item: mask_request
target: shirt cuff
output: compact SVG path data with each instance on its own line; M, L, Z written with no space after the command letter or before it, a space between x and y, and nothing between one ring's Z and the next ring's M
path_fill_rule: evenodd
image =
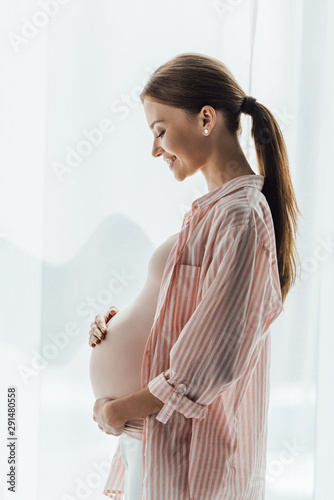
M205 417L208 410L208 407L195 402L190 399L186 396L187 389L186 384L178 383L174 386L169 383L166 377L167 372L163 372L149 382L147 386L152 394L163 402L165 403L156 416L156 419L163 423L166 423L175 410L183 414L187 418L196 418L201 420Z

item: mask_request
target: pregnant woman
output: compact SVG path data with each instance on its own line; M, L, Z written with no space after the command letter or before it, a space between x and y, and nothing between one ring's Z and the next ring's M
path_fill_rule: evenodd
M295 243L298 209L291 181L286 146L280 129L271 111L254 98L246 95L227 67L217 59L200 54L179 54L155 70L140 95L149 127L154 136L152 155L166 160L176 180L182 181L200 171L204 175L209 191L195 200L184 217L180 232L164 242L152 256L146 285L136 300L121 310L97 316L90 330L90 345L94 346L91 361L91 378L96 398L92 415L100 430L120 437L102 493L116 500L140 500L265 500L271 338L270 326L283 310L283 304L296 278L297 253ZM259 172L253 171L239 143L241 113L250 114ZM107 323L107 334L102 335Z

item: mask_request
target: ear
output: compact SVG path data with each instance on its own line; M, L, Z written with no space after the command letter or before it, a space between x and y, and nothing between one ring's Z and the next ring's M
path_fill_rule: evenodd
M200 115L201 121L201 127L205 128L206 127L212 130L216 122L216 114L215 110L212 106L206 105L201 109Z

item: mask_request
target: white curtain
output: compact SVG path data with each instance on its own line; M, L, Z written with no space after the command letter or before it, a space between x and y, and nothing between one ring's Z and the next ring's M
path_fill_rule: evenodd
M8 397L14 387L16 396L15 486L17 500L103 499L103 486L118 439L101 432L92 418L94 400L88 373L90 351L87 331L96 314L115 304L120 308L133 299L144 284L148 259L156 246L180 229L182 218L194 199L207 192L205 178L199 173L179 184L163 161L152 157L152 137L138 95L151 72L160 64L182 52L198 52L218 58L228 66L246 92L268 107L277 119L287 142L292 180L301 212L297 245L302 267L301 279L288 296L283 313L272 326L271 400L269 414L267 500L326 500L334 497L333 373L334 331L333 323L334 275L333 247L334 171L332 156L334 66L333 59L334 8L332 0L209 0L171 0L165 3L68 0L4 0L1 4L1 130L0 235L1 359L1 468L0 497L12 498L9 488ZM254 171L258 172L253 141L250 136L251 119L243 114L242 146Z

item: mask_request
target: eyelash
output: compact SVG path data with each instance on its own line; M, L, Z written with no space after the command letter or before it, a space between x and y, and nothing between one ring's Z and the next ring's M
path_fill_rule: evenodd
M164 135L165 131L163 131L156 137L159 138L160 138Z

